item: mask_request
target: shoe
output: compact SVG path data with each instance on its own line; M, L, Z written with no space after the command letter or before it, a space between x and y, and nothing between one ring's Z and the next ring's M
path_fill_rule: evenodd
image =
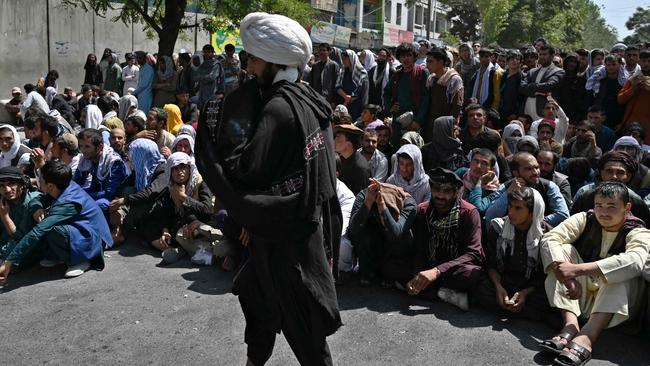
M448 288L441 287L437 294L440 299L446 302L456 306L464 311L468 311L469 307L468 297L467 293L463 292L459 292Z
M55 261L47 259L42 259L39 263L40 266L45 268L49 268L54 267L60 264L61 264L65 263L60 261Z
M222 232L218 229L214 228L209 225L205 224L201 225L200 225L198 229L200 234L207 238L209 238L211 241L220 240L224 237L223 236Z
M213 254L216 258L223 258L229 255L233 254L233 248L235 248L235 244L226 238L222 240L218 240L213 242L212 246L212 250Z
M65 276L66 278L70 278L77 277L81 275L87 270L91 267L90 266L89 262L84 262L77 264L78 265L68 267L67 272L66 270Z
M165 263L170 264L178 262L185 254L186 252L181 248L168 248L162 252L162 258Z

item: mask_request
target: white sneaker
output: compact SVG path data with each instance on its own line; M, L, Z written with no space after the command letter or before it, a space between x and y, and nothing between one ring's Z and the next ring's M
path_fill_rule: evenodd
M54 267L60 264L63 264L63 262L59 261L55 261L47 259L42 259L39 263L40 266L42 267L49 268Z
M84 262L77 264L78 265L68 267L67 272L66 270L65 276L66 278L70 278L77 277L81 275L87 270L91 267L90 266L89 262Z
M441 287L437 294L440 299L446 302L456 306L460 308L460 309L464 311L468 311L469 307L468 297L467 293L463 292L459 292L448 288Z

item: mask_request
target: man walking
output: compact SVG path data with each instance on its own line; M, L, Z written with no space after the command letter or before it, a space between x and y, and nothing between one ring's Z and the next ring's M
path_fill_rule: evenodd
M238 295L246 320L245 340L248 346L248 365L263 365L270 358L277 333L282 332L301 365L332 365L332 359L325 339L341 326L332 273L328 265L328 252L334 253L330 259L335 266L342 219L335 188L336 182L333 140L330 125L331 109L326 100L309 86L296 82L312 51L311 40L304 28L294 21L283 16L252 12L242 20L240 33L244 49L249 53L248 68L257 77L226 96L222 116L217 100L208 102L202 115L197 136L197 164L206 182L228 211L233 220L242 226L242 243L249 249L249 258L235 280L234 293ZM226 148L235 136L227 136L233 127L242 128L249 139L236 149Z

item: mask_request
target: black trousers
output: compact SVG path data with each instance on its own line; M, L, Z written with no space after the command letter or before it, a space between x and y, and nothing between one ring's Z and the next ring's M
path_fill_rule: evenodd
M300 273L296 270L284 285L277 288L280 304L281 330L295 355L301 365L333 365L327 341L327 313L302 283ZM264 365L271 356L274 346L276 333L269 321L265 309L258 306L251 301L247 301L246 297L240 295L239 299L246 320L245 341L248 347L247 356L255 366Z

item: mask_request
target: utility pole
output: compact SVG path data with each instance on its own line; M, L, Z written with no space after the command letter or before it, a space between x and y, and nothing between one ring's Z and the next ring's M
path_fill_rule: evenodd
M437 17L437 13L436 9L437 5L437 0L433 0L433 13L434 11L433 18L433 39L435 39L436 25Z
M427 11L425 16L426 18L425 28L426 34L425 38L428 42L430 38L431 24L431 12L434 5L433 5L435 0L428 0ZM434 31L435 33L435 29L434 27Z

